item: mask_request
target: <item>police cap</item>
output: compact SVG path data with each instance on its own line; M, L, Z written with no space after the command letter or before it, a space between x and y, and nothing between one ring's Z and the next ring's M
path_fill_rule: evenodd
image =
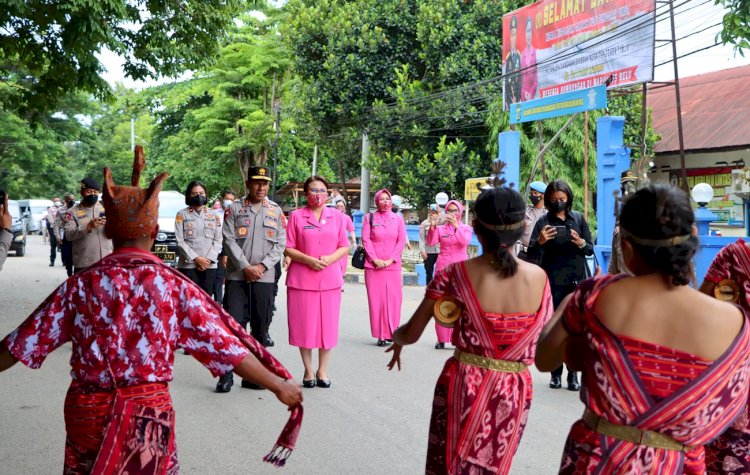
M251 166L248 171L248 180L265 180L270 182L271 180L270 172L268 168L263 166Z

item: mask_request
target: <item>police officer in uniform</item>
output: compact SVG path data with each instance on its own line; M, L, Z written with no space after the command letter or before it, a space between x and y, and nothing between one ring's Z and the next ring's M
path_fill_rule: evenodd
M99 201L100 185L97 181L91 178L86 178L81 181L81 202L68 210L64 215L64 235L66 239L72 242L72 251L74 272L78 273L111 253L113 249L112 241L105 236L104 225L106 221L104 205Z
M531 234L538 220L547 213L543 200L547 185L543 182L539 181L535 181L530 184L529 196L530 204L526 206L525 215L525 230L519 241L520 245L518 249L517 255L519 259L539 265L539 260L528 257L528 250Z
M614 229L613 234L610 259L608 267L608 274L617 274L623 271L622 266L622 259L620 242L619 221L618 220ZM621 174L621 185L620 189L621 193L620 201L635 193L638 187L638 179L631 170L627 170Z
M221 218L206 206L207 198L207 192L205 186L199 181L193 181L187 187L185 194L185 202L189 206L177 212L175 219L175 235L179 257L177 265L177 269L200 287L209 295L213 295L217 271L218 256L221 250L222 240L222 227Z
M70 278L73 274L72 242L64 237L64 215L71 210L75 204L75 198L73 194L68 193L64 195L65 210L57 213L57 217L54 221L53 230L54 238L56 238L62 261L66 269L67 275Z
M261 166L256 166L249 169L246 184L249 193L243 200L233 203L226 212L223 229L223 252L228 256L225 294L227 311L244 327L249 323L251 335L265 346L272 346L268 333L274 301L274 283L277 263L282 259L286 243L285 220L280 206L266 198L271 180L268 168ZM233 383L231 371L220 378L216 388L216 392L229 392ZM242 380L242 388L263 389L248 381Z
M510 46L509 51L505 58L503 67L505 68L504 74L505 80L504 88L505 96L505 109L509 109L511 103L519 102L521 98L521 87L522 77L520 73L521 67L521 55L517 48L517 18L513 16L510 23Z

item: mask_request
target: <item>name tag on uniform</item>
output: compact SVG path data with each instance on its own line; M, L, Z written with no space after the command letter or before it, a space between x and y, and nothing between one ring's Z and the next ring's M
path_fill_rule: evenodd
M304 229L315 229L315 226L310 225L306 225L305 227L304 225Z
M264 220L264 226L274 228L274 230L277 226L277 224L275 218L267 216L266 216Z
M248 228L246 227L238 227L237 230L237 236L240 237L246 237L248 233Z
M86 216L86 212L82 210L80 210L77 212L77 216L79 217L83 217Z

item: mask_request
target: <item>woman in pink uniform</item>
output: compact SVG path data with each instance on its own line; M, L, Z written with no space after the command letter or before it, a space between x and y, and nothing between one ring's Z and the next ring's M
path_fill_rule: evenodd
M351 238L351 245L356 248L356 240L355 227L353 223L352 219L346 212L346 206L344 200L340 200L335 202L334 206L338 211L342 213L345 223L345 227L347 236ZM345 275L348 263L348 259L346 255L339 261L342 271L342 275Z
M472 236L472 228L462 223L461 218L463 211L463 207L459 201L451 200L446 204L445 223L441 225L437 224L437 217L430 217L430 227L427 233L426 240L427 244L433 246L439 243L440 251L435 266L435 275L450 264L468 259L467 249ZM438 341L434 349L444 349L445 343L451 341L452 329L435 324Z
M325 207L328 188L326 180L318 176L312 176L305 181L304 188L308 206L294 211L290 214L287 226L287 240L285 253L291 260L287 272L287 302L290 345L299 347L305 371L302 385L307 388L318 387L328 388L331 384L327 371L331 349L337 345L343 275L338 261L348 253L349 249L343 215L334 209ZM312 348L319 348L319 361L317 373L313 371Z
M377 345L384 346L392 340L393 333L400 324L402 297L401 257L406 241L406 230L404 220L391 210L392 200L390 192L383 188L375 194L375 201L378 211L364 216L362 231L362 242L366 251L365 272L365 281L367 292L372 336L378 340Z

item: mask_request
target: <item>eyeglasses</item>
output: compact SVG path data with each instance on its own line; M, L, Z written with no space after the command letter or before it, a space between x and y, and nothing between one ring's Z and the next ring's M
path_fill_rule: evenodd
M452 209L450 210L445 210L449 213L455 214L459 214L461 212L457 209Z
M310 193L317 194L327 194L327 189L320 189L311 188L308 190Z

